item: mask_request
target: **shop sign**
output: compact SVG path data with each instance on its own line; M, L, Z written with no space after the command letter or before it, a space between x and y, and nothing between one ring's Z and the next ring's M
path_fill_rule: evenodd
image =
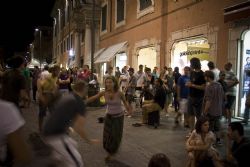
M200 59L201 60L210 60L209 52L209 48L193 47L188 46L187 51L182 52L180 53L180 57L185 56L187 56L188 61L189 60L194 57L196 57Z
M250 50L247 49L246 52L246 54L250 54Z

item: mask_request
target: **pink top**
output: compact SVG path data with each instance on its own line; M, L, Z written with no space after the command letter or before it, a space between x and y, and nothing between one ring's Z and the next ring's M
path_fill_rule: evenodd
M107 114L114 115L118 115L116 116L123 115L123 111L122 107L121 98L119 94L119 90L118 92L116 92L113 99L107 98L106 94L104 94L105 101L107 105Z

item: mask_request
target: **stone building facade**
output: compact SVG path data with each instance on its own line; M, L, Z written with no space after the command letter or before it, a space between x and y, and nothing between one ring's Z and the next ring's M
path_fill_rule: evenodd
M189 60L193 57L197 57L201 59L203 70L208 70L207 61L213 61L218 68L223 70L225 62L231 62L233 65L233 69L242 83L244 78L244 71L241 70L245 62L242 61L243 52L247 52L250 58L250 49L243 47L243 36L249 32L249 21L250 9L249 1L243 0L220 1L214 0L186 0L184 1L178 0L101 0L101 7L100 34L100 49L104 49L95 62L99 68L101 74L104 73L108 66L117 66L121 67L126 64L138 69L139 64L152 68L156 66L163 69L163 66L179 67L182 69L184 66L189 65ZM238 98L235 113L236 116L242 116L244 99ZM245 97L245 93L241 93L245 83L237 87L239 97ZM123 13L119 10L124 9Z
M246 60L250 54L250 49L246 46L250 45L249 28L250 2L246 0L184 0L100 0L96 1L96 11L94 11L92 1L70 0L57 0L54 7L52 14L55 19L54 30L53 47L54 59L63 66L70 65L71 59L69 55L72 48L76 66L81 66L90 62L90 54L93 50L91 39L92 22L93 18L95 25L94 30L95 34L94 45L94 64L101 79L109 66L118 67L122 68L125 64L137 69L140 64L152 68L157 67L162 68L165 66L175 67L177 66L181 68L189 64L189 60L193 57L197 57L201 59L202 63L202 69L207 70L207 61L213 61L218 68L223 70L225 62L231 62L233 65L233 69L241 83L237 88L238 97L235 113L236 116L241 116L243 108L243 103L245 99L246 86L248 82L242 69L246 66ZM62 19L66 20L64 15L70 18L63 24ZM69 37L70 47L65 47ZM67 10L72 12L68 15ZM72 4L67 8L67 4ZM94 13L94 17L90 17Z
M53 9L51 13L52 17L54 17L53 34L53 59L54 63L67 68L76 66L81 68L85 63L91 64L87 62L91 54L91 31L93 20L97 26L99 22L98 11L98 1L96 2L96 6L94 13L92 7L93 1L91 0L56 0ZM95 31L96 44L97 44L99 37L98 31ZM92 16L93 12L95 17Z

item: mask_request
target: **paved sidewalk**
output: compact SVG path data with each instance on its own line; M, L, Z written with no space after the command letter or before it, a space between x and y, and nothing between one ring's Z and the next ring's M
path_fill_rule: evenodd
M140 115L138 112L135 117L129 118L125 117L123 138L122 143L120 149L113 162L108 164L105 164L104 160L106 153L102 146L103 123L98 123L97 118L103 116L104 116L105 108L88 108L87 120L86 125L86 130L88 134L89 138L101 139L101 144L97 145L89 145L76 134L73 134L73 136L78 143L79 149L86 167L103 167L107 166L112 167L147 167L150 158L153 154L162 152L166 154L171 160L172 167L184 167L187 159L185 148L185 137L189 131L181 127L173 129L174 121L173 117L175 112L170 112L170 117L166 117L164 112L161 113L161 124L156 130L152 127L147 126L135 127L132 126L133 123L140 121ZM23 109L24 116L26 120L26 125L24 129L26 135L32 131L37 131L38 127L37 118L37 105L31 105L30 109ZM224 147L219 148L222 153L222 155L225 150ZM224 124L224 130L227 128Z

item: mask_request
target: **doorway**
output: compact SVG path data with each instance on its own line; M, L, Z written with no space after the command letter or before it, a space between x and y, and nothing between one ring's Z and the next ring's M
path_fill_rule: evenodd
M210 46L207 39L202 37L198 38L189 38L185 40L177 41L173 44L171 51L171 66L172 68L177 67L179 67L179 69L184 69L185 66L190 66L190 59L194 57L196 57L200 59L201 63L201 67L203 71L209 70L208 69L207 64L211 59L209 54Z
M157 56L156 49L155 47L145 47L147 48L143 48L139 50L138 55L138 62L137 69L141 64L145 67L151 68L152 71L157 65L156 63L157 61L156 54Z
M250 30L247 30L243 32L241 38L238 42L238 66L237 70L238 72L238 77L240 81L240 85L239 83L236 99L236 109L235 116L238 117L243 117L245 107L245 103L247 92L249 91L250 85L250 76L249 78L246 74L246 71L250 70Z

